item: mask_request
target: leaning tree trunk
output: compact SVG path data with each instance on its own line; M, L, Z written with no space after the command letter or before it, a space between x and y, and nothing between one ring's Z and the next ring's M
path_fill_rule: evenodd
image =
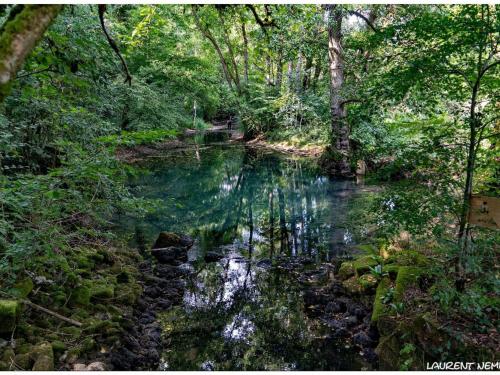
M21 67L28 55L36 45L51 23L62 9L62 5L17 5L11 11L11 13L0 30L0 103L9 94L11 86L17 72Z
M334 173L343 176L351 176L350 155L349 128L346 119L347 113L341 97L341 92L344 81L344 66L342 44L342 35L341 30L343 13L341 5L329 5L327 9L329 10L328 21L328 48L330 80L330 104L332 120L331 121L331 130L332 134L331 143L332 150L334 154Z

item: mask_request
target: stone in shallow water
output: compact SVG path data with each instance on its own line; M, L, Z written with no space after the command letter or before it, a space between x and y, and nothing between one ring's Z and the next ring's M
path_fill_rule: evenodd
M206 253L204 257L205 262L209 263L211 262L215 262L223 258L224 257L223 254L221 254L217 252L210 251Z
M186 235L170 232L161 232L158 237L152 248L154 249L172 247L184 247L189 248L193 245L194 241L192 238Z
M176 265L179 263L188 261L187 252L187 248L171 247L167 247L165 248L156 248L151 250L151 254L155 257L158 262L162 264L167 264Z

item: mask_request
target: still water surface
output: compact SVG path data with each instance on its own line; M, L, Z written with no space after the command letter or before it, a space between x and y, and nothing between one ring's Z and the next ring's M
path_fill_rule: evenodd
M329 340L322 323L306 315L302 296L303 287L289 271L286 264L301 262L307 264L306 271L323 267L339 257L349 256L355 241L347 215L364 189L353 181L332 180L322 174L309 160L286 157L280 154L238 146L203 146L192 150L174 153L143 166L145 171L132 179L130 184L137 196L160 200L155 210L144 219L122 218L123 229L135 234L140 243L152 243L160 231L176 231L192 235L197 241L188 254L196 275L188 280L183 304L165 313L162 319L168 350L164 353L162 369L171 370L307 370L360 369L365 365L357 352L342 342ZM216 262L206 263L203 259L207 252L216 252L224 256Z

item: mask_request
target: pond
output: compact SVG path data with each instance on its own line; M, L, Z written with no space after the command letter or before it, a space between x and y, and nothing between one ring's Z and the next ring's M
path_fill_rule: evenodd
M333 261L351 256L356 239L347 214L366 190L360 182L331 179L323 175L311 160L295 158L239 145L204 145L188 150L173 152L167 156L141 165L141 172L129 181L135 195L159 201L154 210L143 219L121 218L121 230L135 234L134 242L140 247L149 247L160 231L171 231L189 234L196 240L189 253L189 259L195 275L188 279L182 305L165 312L162 319L167 350L163 354L162 370L358 370L369 366L356 350L342 341L329 338L326 327L320 320L312 318L305 309L303 295L304 286L293 273L287 271L294 262L303 265L302 272L318 269L330 269ZM203 260L208 252L222 255L217 261L207 263Z

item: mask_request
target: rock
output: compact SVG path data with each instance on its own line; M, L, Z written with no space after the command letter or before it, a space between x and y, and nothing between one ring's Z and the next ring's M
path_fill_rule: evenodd
M347 327L352 327L358 324L358 318L357 320L356 316L349 316L351 315L344 317L344 321Z
M33 371L54 371L54 357L53 350L51 344L47 342L43 342L37 346L34 350L34 354L35 362L32 368Z
M51 343L53 351L56 353L61 353L65 351L66 349L66 343L65 345L62 341L56 340Z
M333 314L337 313L342 312L342 307L339 303L332 301L327 304L325 310L328 313L333 313Z
M362 348L371 346L373 344L373 340L364 332L362 331L353 335L352 340L355 345L357 345Z
M272 267L272 263L271 259L261 259L263 260L259 260L256 265L261 268L268 269Z
M73 371L87 371L87 366L85 364L79 363L77 363L73 365Z
M343 262L341 265L337 274L338 279L343 280L345 280L355 275L355 270L352 262Z
M28 371L27 370L31 369L34 363L33 359L28 352L24 354L18 354L14 357L14 361L18 367L19 366L22 370Z
M164 248L173 247L180 247L189 248L193 245L194 241L192 238L186 235L169 232L161 232L158 237L153 246L152 249Z
M164 248L156 248L150 251L151 253L160 264L166 264L177 265L182 262L186 262L188 259L187 252L187 248L173 247L166 247Z
M204 258L205 262L209 263L211 262L215 262L223 258L224 257L223 254L211 251L209 251L205 254Z
M5 333L11 333L14 329L16 325L16 322L21 310L21 306L19 302L14 300L0 300L0 334Z
M381 336L387 336L391 334L396 330L398 325L397 320L393 317L386 315L382 315L378 317L377 325L378 331Z
M343 285L347 292L352 295L360 294L362 292L362 288L356 276L353 276L347 280L343 281L342 285Z
M401 302L407 289L411 286L416 284L420 275L422 274L423 270L420 268L412 266L400 266L396 280L394 292L394 302Z
M156 275L161 278L168 279L172 279L180 277L188 274L189 272L188 270L177 266L173 266L164 264L160 264L156 267L155 271Z
M378 280L374 275L370 274L363 274L363 275L359 277L358 281L361 286L363 292L365 293L374 291L378 283Z
M375 352L378 356L379 360L379 365L381 370L398 370L400 366L400 359L399 353L401 349L401 345L399 341L395 335L391 334L392 335L382 337L378 345L375 350Z
M359 258L354 261L353 264L354 269L357 275L360 276L370 270L370 267L374 267L379 264L378 263L372 256L368 255Z
M12 359L14 359L15 355L15 353L13 349L9 347L10 348L5 349L1 358L1 360L7 363L11 363Z
M386 311L386 306L382 300L389 290L391 286L391 282L388 277L384 277L379 283L377 287L374 301L371 319L372 324L376 323L382 315L384 315Z
M32 280L30 280L32 279L27 277L15 283L14 287L9 290L9 294L17 298L23 299L27 297L33 289L34 285Z
M397 252L389 257L386 262L389 263L393 263L402 266L412 266L423 267L428 266L430 262L429 262L428 258L419 252L414 250L403 250Z
M101 362L92 362L86 367L86 371L105 371L105 367L103 363Z

